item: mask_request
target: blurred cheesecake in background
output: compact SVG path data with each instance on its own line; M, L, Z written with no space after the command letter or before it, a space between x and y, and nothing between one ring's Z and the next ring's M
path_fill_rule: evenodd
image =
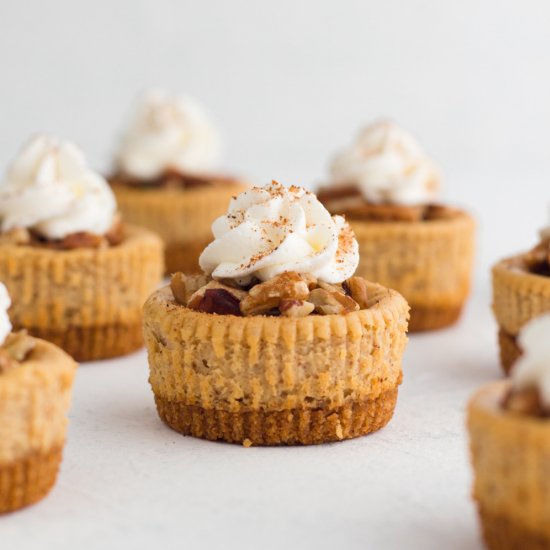
M546 314L532 320L523 327L519 335L519 342L524 353L514 364L510 380L490 383L483 387L472 397L468 409L468 423L472 461L475 475L473 495L476 501L486 544L492 550L538 550L550 548L550 478L549 474L550 454L550 338L550 315Z
M493 294L493 311L499 328L498 339L499 343L501 364L505 372L509 373L515 362L522 352L517 340L522 327L532 319L546 312L550 312L550 226L540 231L540 241L532 250L503 259L493 266L492 272Z
M43 498L54 486L61 461L67 430L67 412L70 404L73 381L77 365L65 352L50 343L29 336L25 331L13 332L8 313L11 302L5 286L0 281L0 514L13 511L34 503Z
M215 218L225 211L231 197L243 190L245 185L235 178L214 172L220 153L220 138L209 117L195 100L189 97L180 97L156 90L145 95L137 107L134 116L124 134L115 157L115 170L110 180L122 214L129 222L152 229L164 239L166 272L170 273L180 270L190 273L199 271L198 256L210 239L210 227Z
M396 290L406 298L411 307L410 331L418 331L437 329L453 324L459 317L470 290L474 248L475 224L470 215L461 210L437 203L441 177L439 169L423 151L412 136L391 122L379 121L363 129L352 144L335 156L330 167L329 181L319 189L318 197L331 213L345 215L356 235L360 250L360 260L357 275Z
M109 358L129 353L143 346L141 326L141 307L146 298L159 282L163 273L163 250L160 238L147 229L125 224L117 211L116 200L108 183L102 176L90 169L82 152L72 144L43 134L30 140L20 151L0 182L0 280L4 282L14 300L10 313L15 330L27 329L31 335L53 342L79 361Z

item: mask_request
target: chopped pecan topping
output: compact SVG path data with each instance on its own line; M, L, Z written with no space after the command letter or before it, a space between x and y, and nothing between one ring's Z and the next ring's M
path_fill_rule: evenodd
M121 243L124 239L125 235L125 231L121 216L117 214L117 215L113 224L109 230L105 235L105 236L110 246L115 246Z
M207 313L214 313L224 315L230 315L241 316L240 304L239 299L235 297L232 293L224 289L217 288L206 290L194 309Z
M312 275L308 273L304 273L306 274L300 274L300 275L304 281L305 281L308 286L309 290L312 290L317 287L320 283L317 279L317 278Z
M340 292L336 291L330 292L322 288L318 288L311 291L308 300L315 305L315 311L324 315L341 314L345 314L359 309L359 305L350 297Z
M361 277L352 277L343 283L344 288L347 294L358 304L360 309L364 309L368 307L368 303L367 284L365 280Z
M68 250L82 248L100 248L105 245L105 236L84 232L78 232L67 235L64 239L59 240L45 241L44 244L46 247L64 250Z
M78 232L72 233L61 239L50 239L43 236L35 231L22 228L18 228L2 234L0 234L0 245L4 244L19 245L27 245L58 250L71 250L81 248L105 248L109 246L115 246L121 243L124 238L124 227L118 214L113 224L105 235L101 235L85 232Z
M36 340L29 336L26 330L21 330L21 331L9 334L2 347L14 359L19 362L25 360L30 353L35 348Z
M308 274L301 274L294 272L286 272L262 283L252 283L245 287L240 286L233 280L207 280L206 276L198 275L187 276L181 273L175 273L171 279L171 287L175 300L182 305L201 312L250 316L259 315L272 316L303 317L313 313L322 314L344 314L364 308L368 308L367 284L362 278L352 277L341 285L325 283Z
M545 239L535 247L524 255L523 257L527 270L535 274L546 276L550 276L550 239Z
M527 389L517 390L512 389L506 396L503 403L503 407L511 412L533 416L542 417L550 416L550 410L544 407L540 397L540 392L535 388L525 388Z
M281 301L286 300L302 301L307 299L309 294L309 288L308 284L300 274L293 272L285 272L263 283L258 284L250 289L248 294L241 303L241 310L244 315L260 315L269 311L274 308L278 308Z
M236 315L241 315L239 304L247 295L246 291L225 285L217 281L211 281L193 293L187 302L187 307L200 311L210 313L224 313ZM217 299L220 305L215 304ZM236 309L232 306L236 303ZM231 309L231 311L225 311Z
M280 314L284 316L291 317L304 317L308 315L314 311L315 307L311 302L300 300L281 300L279 307Z
M191 189L228 183L234 183L238 180L234 178L218 174L207 174L185 173L172 169L168 169L158 177L147 180L139 179L120 173L113 176L110 180L112 186L121 185L146 189L151 188L174 189Z
M447 219L457 216L458 210L440 205L431 204L410 206L390 204L377 204L368 202L357 187L351 186L321 189L318 194L319 199L332 214L343 214L349 219L386 222L396 221L407 222L414 222L441 219Z
M35 347L36 341L23 330L18 332L9 334L4 343L0 348L0 373L5 372L13 368L26 359Z
M31 240L31 236L29 231L25 228L16 228L11 230L4 233L0 233L0 245L4 244L8 245L23 245L30 244Z
M172 275L170 284L174 297L179 304L183 305L187 305L193 294L203 287L209 282L205 275L185 275L181 272L177 272Z

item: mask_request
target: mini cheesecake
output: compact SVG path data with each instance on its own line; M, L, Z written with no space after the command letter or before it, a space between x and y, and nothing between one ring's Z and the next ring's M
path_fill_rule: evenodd
M141 305L161 279L163 270L162 242L154 233L142 228L126 225L118 244L97 247L84 245L85 241L77 241L72 248L49 247L47 243L24 242L9 239L7 235L0 242L0 280L4 281L11 295L18 297L10 311L15 330L27 329L31 335L47 340L62 348L78 361L98 360L128 354L143 346Z
M491 550L536 550L550 547L550 478L548 474L550 461L550 343L548 339L550 332L550 313L532 319L521 330L519 336L522 352L521 357L515 362L510 380L488 384L476 393L471 400L468 409L468 426L470 434L471 453L475 476L473 495L477 503L485 540Z
M69 406L76 363L65 353L50 343L30 337L24 332L10 333L0 346L0 513L10 512L34 503L43 498L55 484L65 442L67 423L66 415Z
M174 274L170 286L156 291L144 306L144 329L150 369L150 379L159 415L168 426L186 435L249 445L285 445L326 443L361 436L383 428L392 417L402 376L401 360L407 340L408 303L396 292L353 275L359 260L357 241L343 217L331 216L314 195L298 187L287 188L275 182L266 187L249 189L231 202L227 214L214 222L215 237L199 258L204 275Z
M550 240L545 239L531 251L499 261L492 269L493 305L493 310L498 326L498 336L501 364L504 371L509 374L513 365L521 354L521 349L517 342L517 337L522 328L531 320L544 313L550 311L550 263L548 259L550 251Z
M364 283L367 299L362 308L351 311L332 309L341 313L294 315L274 314L273 297L263 299L269 312L244 316L227 313L230 302L219 287L214 297L204 299L193 309L177 301L171 287L162 288L150 297L144 308L144 328L150 368L150 381L160 417L167 425L184 434L207 439L258 445L313 444L353 438L378 430L388 423L393 414L402 377L401 360L406 342L408 306L398 293L372 283Z
M147 229L125 224L118 215L116 200L106 180L89 168L82 152L72 144L49 136L35 136L18 154L0 184L0 279L16 299L11 311L12 322L16 330L25 329L32 335L54 342L79 362L114 357L135 351L143 345L141 326L141 307L146 298L160 282L163 271L163 251L161 239Z
M351 146L335 156L331 166L330 181L319 190L319 199L331 213L345 215L355 233L359 244L360 258L357 275L397 290L406 298L411 307L410 332L432 330L451 326L458 320L470 291L475 239L475 222L467 212L439 204L437 198L440 181L440 171L424 153L413 137L392 123L381 121L365 128Z
M148 228L161 236L165 246L165 267L168 274L180 271L188 273L199 272L198 257L210 240L210 226L215 219L224 213L231 198L245 189L246 185L237 179L212 170L219 156L219 136L208 115L196 101L189 97L178 96L154 89L146 94L138 105L133 118L124 133L115 157L114 173L109 179L124 219L130 223Z

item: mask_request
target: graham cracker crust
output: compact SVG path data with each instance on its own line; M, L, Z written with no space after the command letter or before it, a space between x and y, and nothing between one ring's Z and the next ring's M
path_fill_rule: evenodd
M524 527L506 517L491 514L480 510L479 514L481 519L484 540L489 549L494 550L548 550L550 547L550 539L543 534L528 530Z
M463 306L443 307L424 307L411 304L411 308L409 324L409 332L417 332L441 329L452 325L458 321L462 312Z
M165 274L170 275L179 271L187 274L202 273L198 263L199 256L210 241L201 241L195 243L168 243L165 248Z
M79 362L98 360L122 356L138 350L143 346L143 335L141 322L129 324L113 324L94 327L70 327L65 330L59 330L33 327L27 329L30 335L49 341L61 348Z
M508 333L502 329L499 329L498 338L500 353L500 360L502 368L506 375L510 374L512 367L522 353L517 343L516 337Z
M55 483L62 456L62 447L57 447L45 453L33 453L10 464L0 466L0 513L11 512L37 502L48 494Z
M232 443L240 443L246 446L255 445L265 446L272 445L308 445L326 443L359 437L383 428L392 418L399 390L395 388L382 393L377 399L351 402L341 407L330 409L315 409L299 408L282 411L250 411L235 413L189 405L180 402L168 401L155 394L155 401L160 418L171 428L183 434L214 441L220 440Z

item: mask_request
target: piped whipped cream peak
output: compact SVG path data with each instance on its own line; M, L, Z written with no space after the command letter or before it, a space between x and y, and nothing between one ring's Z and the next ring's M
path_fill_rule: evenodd
M0 282L0 346L4 343L5 339L12 330L12 326L8 314L8 310L11 304L11 301L7 290L4 284Z
M379 121L363 129L353 144L335 156L330 167L331 185L343 187L355 187L360 190L365 200L374 204L383 203L409 205L427 204L437 198L440 186L441 175L438 168L423 151L413 136L389 121Z
M199 104L192 98L172 95L160 90L154 90L145 95L123 137L117 157L118 170L131 177L146 180L155 179L170 170L181 172L199 173L214 168L220 156L220 137L208 116Z
M88 167L83 153L73 144L45 135L38 135L25 145L18 154L0 183L0 232L5 232L17 228L27 228L48 239L61 239L73 233L84 232L100 235L105 234L113 224L117 209L116 200L106 180Z
M202 270L216 278L229 278L245 284L253 278L266 281L283 272L292 271L311 274L326 283L340 283L352 276L359 262L358 245L352 230L342 216L331 216L314 194L299 187L285 187L275 181L264 187L254 187L233 198L226 213L214 222L212 229L215 239L203 252L199 260Z
M514 389L519 390L535 388L539 391L540 398L544 407L550 408L550 314L545 314L534 319L524 326L520 333L518 343L523 352L522 356L518 359L512 371L512 382Z

